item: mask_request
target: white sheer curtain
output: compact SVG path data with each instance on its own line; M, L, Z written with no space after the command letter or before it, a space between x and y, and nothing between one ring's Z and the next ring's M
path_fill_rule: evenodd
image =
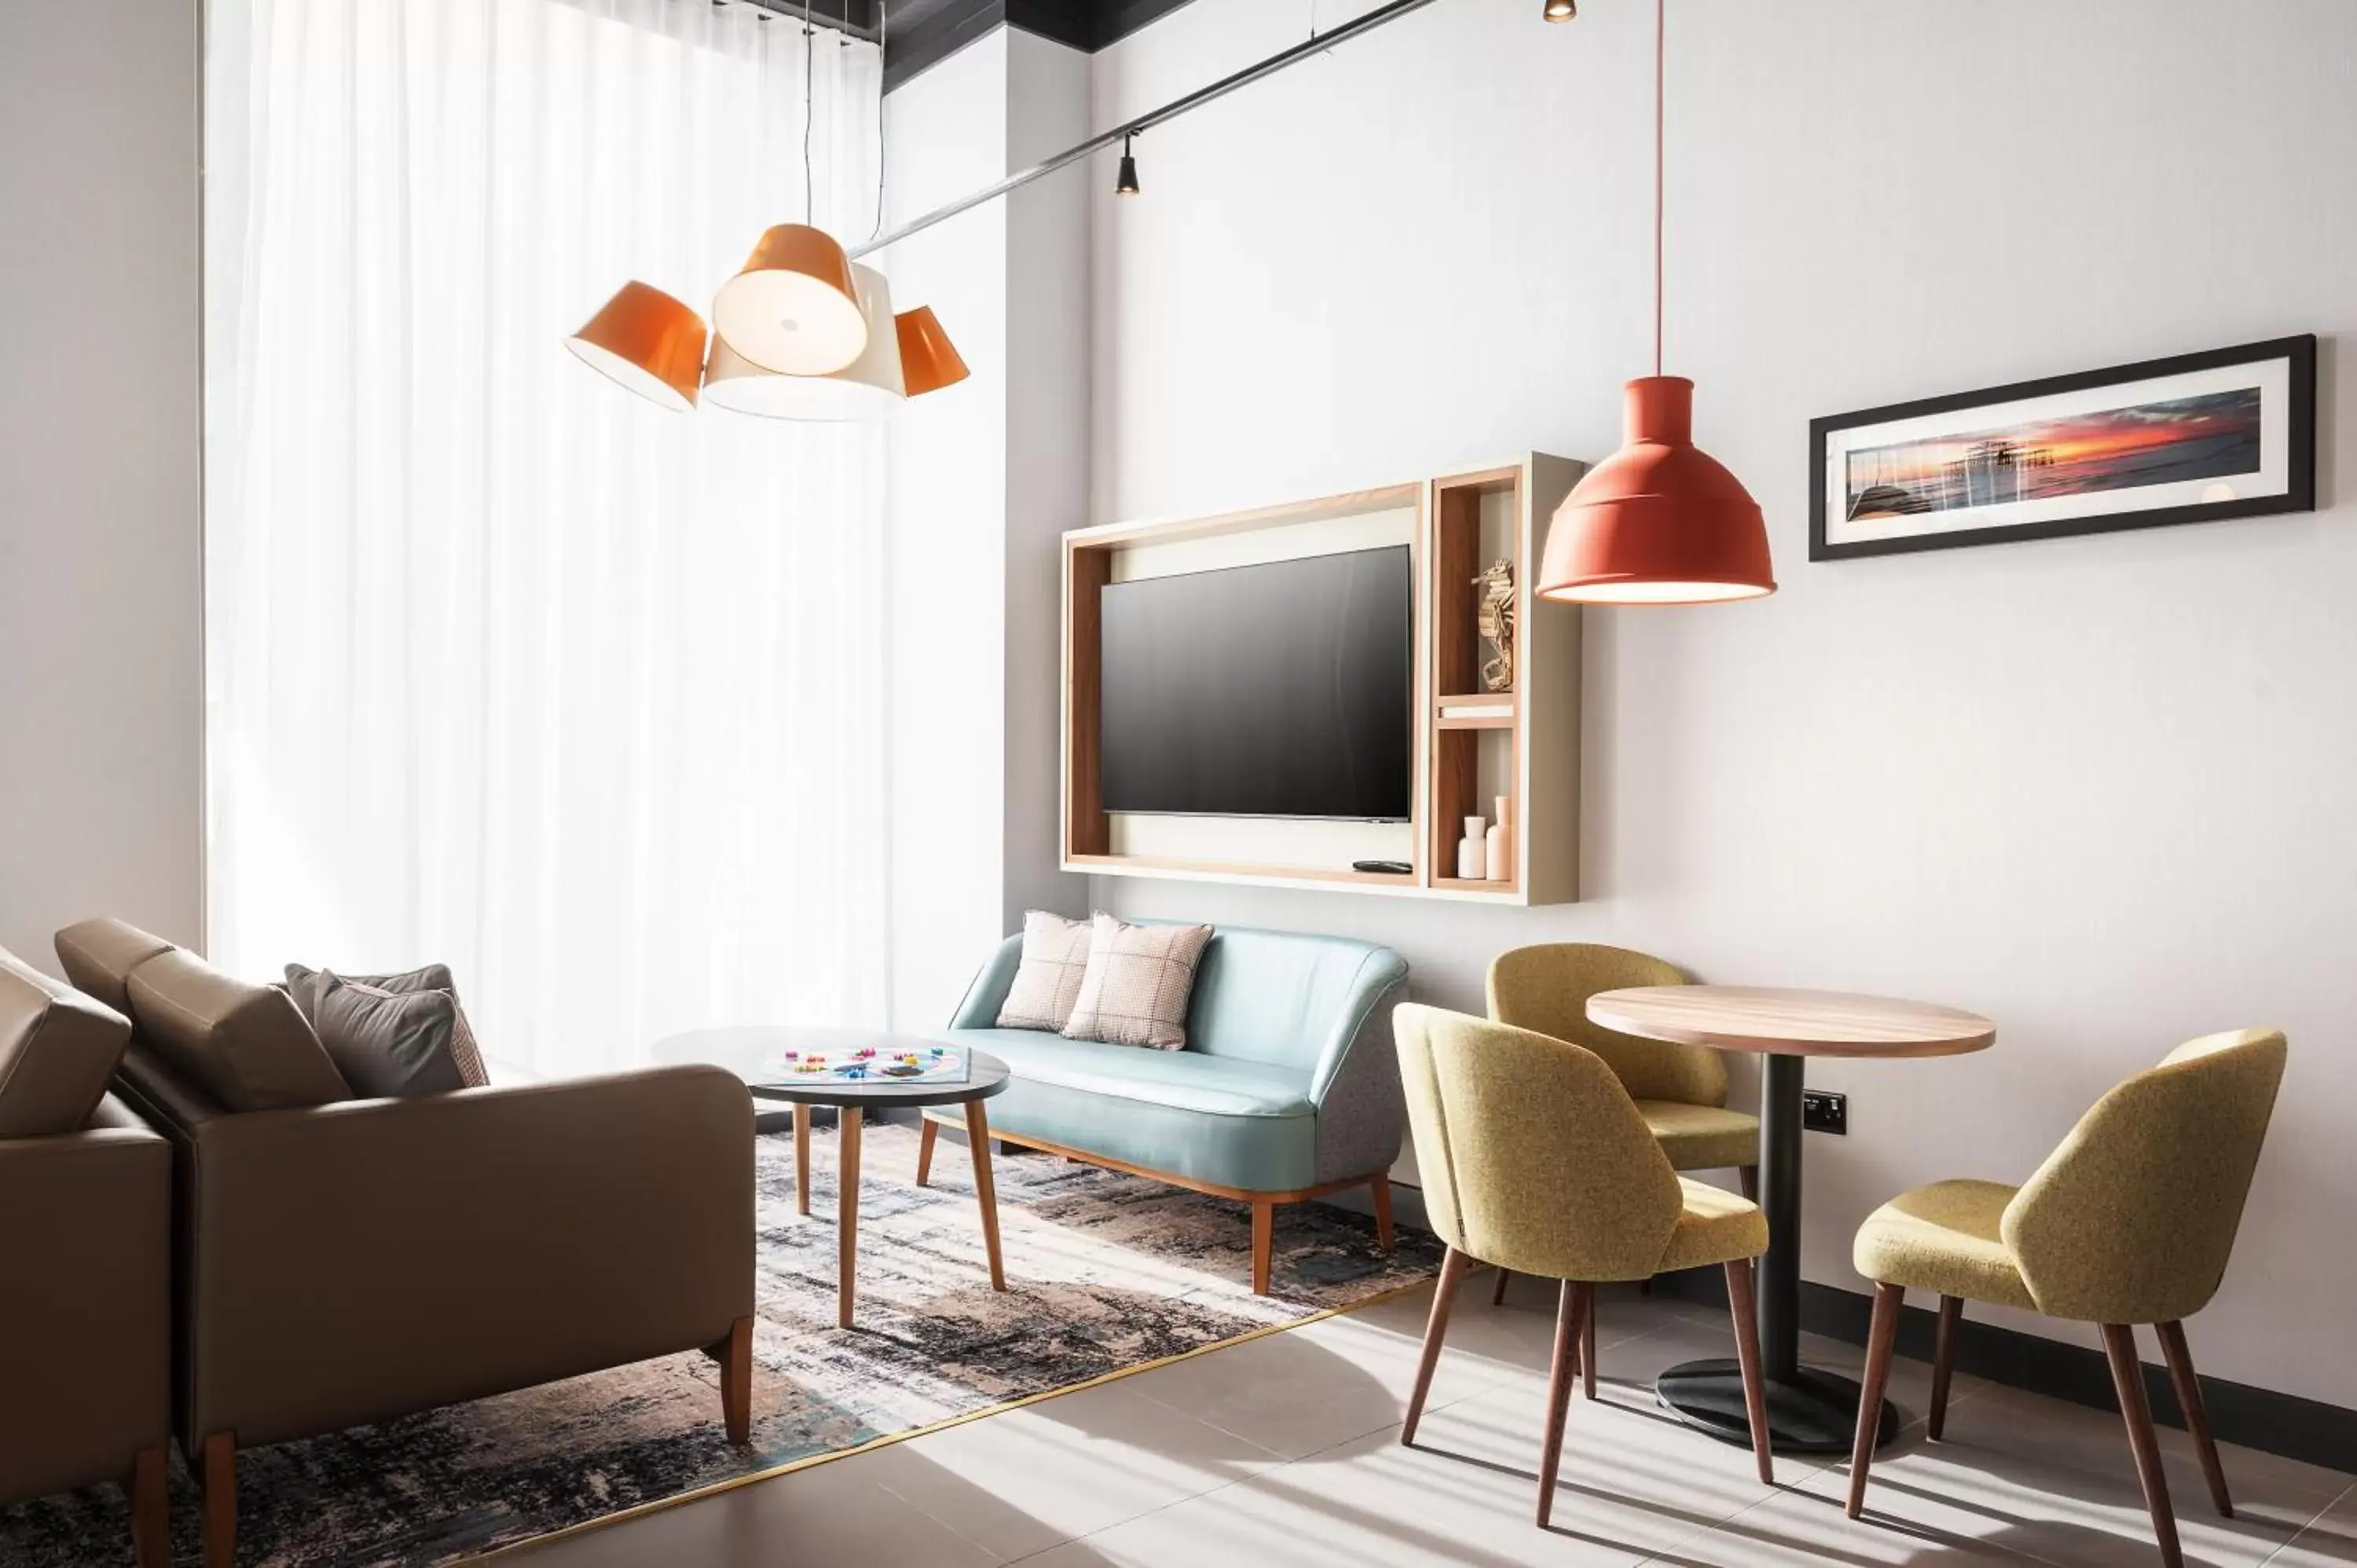
M703 310L766 225L804 215L805 80L814 220L839 235L866 237L877 217L880 65L874 48L713 0L212 0L208 93L208 655L210 945L218 962L260 977L290 960L357 971L450 962L488 1057L541 1076L634 1063L662 1034L718 1022L882 1022L886 993L884 442L878 426L791 425L711 410L674 415L635 398L578 364L560 343L626 278L642 278Z

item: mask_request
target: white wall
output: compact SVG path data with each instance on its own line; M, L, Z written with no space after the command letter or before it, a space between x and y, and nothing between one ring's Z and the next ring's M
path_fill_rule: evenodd
M2338 1246L2357 1200L2345 1130L2357 1101L2357 503L2299 516L1834 564L1805 561L1807 420L1821 413L2306 330L2327 335L2320 415L2327 503L2341 497L2357 418L2348 335L2357 330L2357 102L2345 90L2357 11L2341 0L2098 0L1949 6L1875 0L1684 0L1671 8L1668 370L1697 379L1697 438L1746 480L1768 510L1782 592L1749 607L1589 613L1584 904L1527 911L1107 878L1094 891L1114 910L1353 933L1397 946L1420 999L1478 1010L1486 960L1524 941L1595 939L1652 950L1712 980L1856 988L1970 1005L1999 1022L1994 1051L1952 1061L1813 1065L1811 1081L1851 1094L1852 1135L1809 1138L1805 1274L1853 1289L1849 1239L1865 1211L1902 1187L1945 1175L2020 1180L2102 1090L2195 1033L2251 1023L2287 1028L2293 1061L2228 1283L2192 1332L2207 1372L2357 1404L2357 1363L2342 1353L2357 1264ZM1143 199L1095 202L1092 521L1185 514L1326 493L1530 447L1594 459L1617 446L1620 382L1649 370L1650 5L1594 0L1573 26L1546 27L1523 0L1444 1L1142 140ZM1294 41L1299 15L1252 0L1198 0L1096 58L1096 121L1106 125ZM2014 1326L2093 1344L2081 1328L1991 1313Z
M112 913L192 944L201 937L200 459L199 356L198 23L195 1L91 0L88 5L0 5L0 946L51 969L53 929L80 918Z
M1056 871L1060 599L1056 551L1061 532L1084 521L1088 455L1087 201L1076 170L963 214L889 248L881 257L899 308L931 304L973 373L966 381L911 403L895 415L890 449L889 711L891 715L893 1016L896 1026L924 1029L946 1023L974 970L1030 906L1080 912L1086 882ZM888 211L898 226L1084 136L1090 84L1087 56L1002 27L899 87L886 99Z

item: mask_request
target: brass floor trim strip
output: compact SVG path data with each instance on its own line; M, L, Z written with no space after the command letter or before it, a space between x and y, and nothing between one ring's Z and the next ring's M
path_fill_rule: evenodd
M1428 1277L1283 1323L1265 1325L1233 1337L1061 1386L868 1440L852 1447L812 1455L541 1534L498 1546L471 1559L483 1562L686 1505L760 1482L866 1453L1018 1409L1082 1391L1353 1312L1408 1294L1432 1283Z

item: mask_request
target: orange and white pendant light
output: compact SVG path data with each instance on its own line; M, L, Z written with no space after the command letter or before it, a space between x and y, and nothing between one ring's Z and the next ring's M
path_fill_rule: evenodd
M887 414L909 395L904 381L900 338L891 309L888 282L874 268L854 263L849 267L863 324L864 349L850 364L821 376L778 373L745 359L725 334L716 334L705 374L704 395L708 403L735 412L776 418L837 423Z
M867 348L868 326L858 301L850 263L841 244L823 231L807 224L786 223L768 229L737 274L723 285L714 301L714 328L737 354L762 369L793 375L828 375L849 367Z
M1655 374L1626 383L1624 446L1585 475L1555 511L1534 591L1544 598L1594 604L1695 604L1763 596L1776 590L1763 513L1738 478L1692 443L1692 381L1661 373L1662 309L1663 0L1656 0L1655 164Z
M695 407L708 336L704 320L681 301L640 281L628 282L565 344L578 358L620 384L666 408L683 413Z

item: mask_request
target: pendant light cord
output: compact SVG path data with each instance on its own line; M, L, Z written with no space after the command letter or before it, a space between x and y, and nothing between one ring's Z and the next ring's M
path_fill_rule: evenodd
M805 178L805 222L815 227L812 149L812 136L814 100L814 53L811 0L803 0L803 38L805 55L805 120L802 149Z
M1654 224L1654 254L1655 377L1663 375L1663 93L1665 42L1665 0L1656 0L1656 48L1654 150L1655 156Z

